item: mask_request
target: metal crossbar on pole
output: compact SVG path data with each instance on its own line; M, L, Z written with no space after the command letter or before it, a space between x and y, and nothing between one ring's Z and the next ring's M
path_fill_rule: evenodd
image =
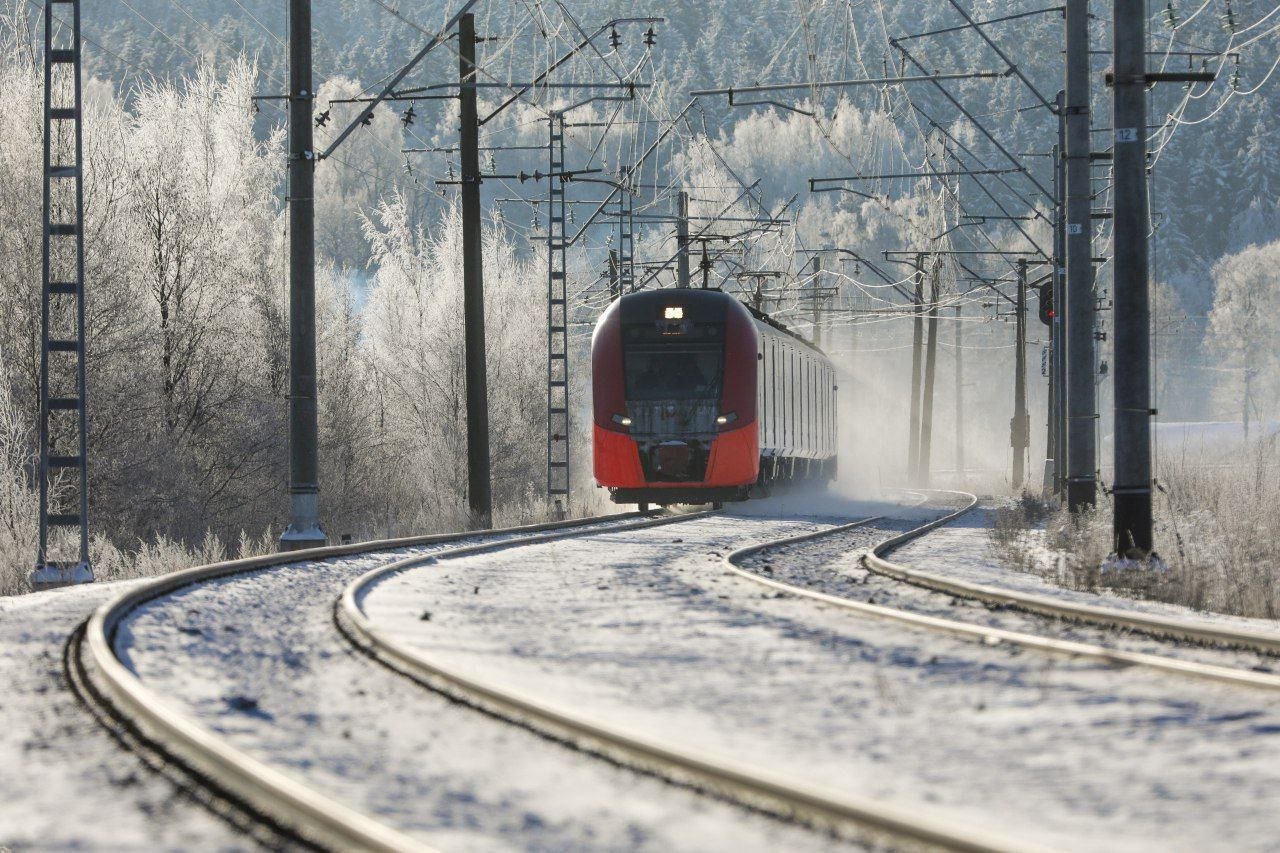
M953 177L962 176L994 175L1025 172L1020 168L952 170L929 171L898 173L880 173L860 175L809 178L810 191L819 183L891 179Z
M725 95L731 97L740 94L754 94L779 91L842 88L871 85L876 86L915 82L925 82L1006 77L1011 72L988 70L984 71L913 75L906 76L806 82L721 88L690 91L690 97L696 97Z
M565 125L563 112L552 112L549 117L548 158L548 212L547 235L548 264L547 309L547 495L559 515L568 512L570 495L570 418L569 309L567 295L566 212L564 180L565 144Z
M41 589L93 581L88 548L87 402L85 373L83 161L82 136L81 8L79 0L46 0L44 7L44 57L41 336L39 431L39 541L35 567L29 578L33 589ZM55 33L52 7L56 1L72 7L72 22ZM58 442L67 442L75 450L58 450Z

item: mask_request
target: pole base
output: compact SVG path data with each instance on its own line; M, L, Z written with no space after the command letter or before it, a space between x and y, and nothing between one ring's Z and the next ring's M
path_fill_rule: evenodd
M318 496L315 490L295 492L291 494L292 521L280 537L280 551L287 552L322 547L328 544L327 535L318 521L317 503Z
M1100 571L1104 574L1112 574L1130 572L1152 572L1167 573L1170 569L1163 559L1154 551L1147 553L1132 549L1125 555L1113 553L1101 564Z
M312 525L298 530L291 524L280 537L280 551L295 551L323 547L328 544L327 536L319 525Z
M91 568L88 563L78 563L73 565L44 565L36 567L29 575L29 581L34 591L38 591L69 586L90 583L95 580Z
M1067 483L1067 498L1068 508L1073 514L1091 509L1096 505L1097 497L1096 481L1092 478L1081 478L1079 479L1069 479Z

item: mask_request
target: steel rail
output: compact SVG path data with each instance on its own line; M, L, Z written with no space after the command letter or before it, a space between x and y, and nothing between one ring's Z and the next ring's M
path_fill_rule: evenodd
M810 541L861 527L884 518L880 516L855 521L847 524L738 549L722 557L722 565L730 573L780 591L885 620L952 634L990 644L1004 642L1049 653L1091 658L1122 666L1141 666L1169 673L1249 687L1280 689L1280 674L1203 663L1160 655L1110 649L1100 645L1059 639L922 614L902 609L858 601L765 577L742 566L743 560L765 551ZM944 492L965 497L970 501L967 506L878 544L863 557L864 565L875 559L897 572L914 572L883 559L884 554L964 515L977 505L977 497L966 493ZM1045 610L1036 614L1066 619L1066 615ZM1016 594L994 589L1002 597L1014 599ZM878 572L902 581L897 575L882 571Z
M830 831L860 830L860 834L960 851L1030 850L1039 848L960 822L819 786L718 755L673 745L591 716L575 708L547 701L440 661L383 630L364 612L360 602L374 585L396 573L433 562L552 541L563 537L547 536L472 546L393 564L370 571L347 586L335 607L335 621L353 644L392 669L431 689L478 709L607 760L789 820ZM605 532L640 529L711 515L707 511L673 519L662 519L612 527Z
M76 691L101 723L113 718L134 734L132 741L176 764L197 788L210 790L248 816L308 845L337 850L424 851L431 847L361 813L258 760L185 715L148 686L118 658L114 648L115 635L123 621L140 606L184 588L227 577L288 564L460 541L474 537L516 537L545 531L584 528L641 518L642 513L631 512L598 517L489 530L408 537L294 551L210 564L162 576L127 591L100 606L85 624L83 637L72 641L76 672L67 672L74 683L87 680L89 689Z
M933 490L935 494L950 494L963 497L971 502L966 508L932 524L927 530L913 531L882 543L866 556L865 563L869 571L907 583L940 592L1072 621L1128 630L1157 637L1178 639L1202 644L1250 650L1273 656L1280 655L1280 633L1187 620L1096 605L1069 602L1047 595L1018 592L952 578L903 566L885 559L886 555L903 544L973 509L977 502L976 497L968 493Z

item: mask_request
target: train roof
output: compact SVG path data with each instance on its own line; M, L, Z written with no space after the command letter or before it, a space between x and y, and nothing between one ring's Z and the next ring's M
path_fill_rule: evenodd
M825 355L817 345L764 312L760 311L718 288L661 288L649 290L643 290L622 296L619 303L630 303L627 307L619 305L623 312L623 322L635 322L628 315L632 314L628 307L648 306L652 303L671 299L674 294L679 294L682 304L713 310L713 306L723 305L725 300L731 300L743 308L756 320L780 332L796 339L807 347Z

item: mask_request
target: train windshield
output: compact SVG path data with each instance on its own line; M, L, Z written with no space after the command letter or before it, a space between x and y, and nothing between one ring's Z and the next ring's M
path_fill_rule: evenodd
M676 400L693 399L720 399L722 368L722 345L717 345L678 344L634 345L627 347L625 354L626 396L629 401Z

